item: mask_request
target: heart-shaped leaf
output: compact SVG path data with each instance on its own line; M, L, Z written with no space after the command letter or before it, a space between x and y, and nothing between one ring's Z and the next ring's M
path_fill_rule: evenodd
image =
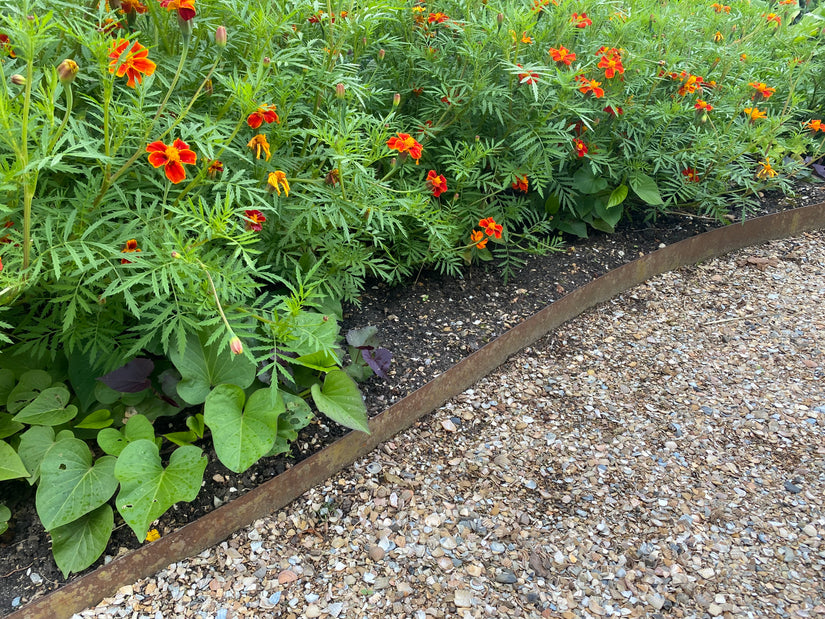
M74 521L51 530L52 550L56 563L66 579L72 572L77 573L92 565L104 552L112 532L114 523L113 510L109 504L104 504Z
M373 348L378 346L377 335L377 326L369 325L365 327L357 329L350 329L346 334L346 340L349 345L358 348L366 346L373 347Z
M22 430L25 426L18 422L13 420L13 416L9 413L0 413L0 439L6 438L15 434L20 430Z
M31 486L39 479L40 473L40 465L43 458L46 453L52 446L55 442L55 434L53 428L46 426L33 426L21 435L18 449L18 453L25 466L32 473L28 480Z
M154 428L149 420L144 416L139 414L130 417L123 429L119 430L112 428L106 428L101 430L97 436L97 440L98 444L105 453L115 456L119 456L125 447L131 442L144 439L147 440L155 440Z
M91 429L102 429L110 426L114 421L111 416L111 411L104 409L100 409L86 416L79 422L73 425L76 428Z
M135 393L148 389L151 385L150 376L154 368L154 362L146 358L135 358L122 367L121 367L97 379L115 391L127 393Z
M56 442L46 453L41 462L40 469L41 480L36 493L36 509L42 523L48 531L71 522L92 511L104 503L115 493L118 484L114 476L116 458L109 456L103 456L93 463L93 457L89 447L81 440L73 438Z
M316 383L311 386L311 393L318 410L334 421L346 427L370 434L366 409L361 393L356 383L342 370L334 370L326 374L323 389Z
M9 393L6 406L9 413L14 414L21 410L36 398L39 393L49 387L52 383L52 377L46 372L42 370L29 370L23 374L14 389Z
M121 486L116 501L117 509L140 541L144 540L151 523L179 501L192 501L198 495L207 461L201 449L190 445L179 447L172 454L167 467L163 468L157 445L151 440L142 439L131 443L124 448L117 460L114 473Z
M29 472L24 465L20 457L11 445L4 441L0 440L0 481L20 478L30 476Z
M170 359L182 376L177 388L178 395L190 404L198 404L204 402L212 387L221 384L234 384L244 389L254 382L256 370L254 362L243 355L234 355L228 348L219 346L216 342L206 347L206 335L190 334L187 339L183 355L175 346L170 353Z
M18 422L33 425L40 425L55 426L60 425L74 418L78 411L76 406L72 405L67 406L70 396L68 389L62 383L43 390L34 400L15 415L14 420Z
M237 473L243 472L267 453L271 448L277 436L278 417L286 408L277 388L269 388L259 389L252 394L244 407L245 396L243 390L235 385L222 384L217 386L208 396L204 405L204 423L210 428L216 453L220 461L228 468Z

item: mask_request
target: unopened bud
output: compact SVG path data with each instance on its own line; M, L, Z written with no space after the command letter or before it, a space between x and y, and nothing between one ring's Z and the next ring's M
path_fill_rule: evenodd
M25 86L26 82L26 78L23 75L19 74L13 74L10 79L12 83L18 86Z
M393 97L393 107L397 107L399 106L401 101L401 97L400 93L395 93Z
M386 54L385 50L383 48L379 50L378 54L378 58L379 60L383 60L385 58L385 54Z
M239 355L243 353L243 345L239 337L235 336L230 340L230 349L235 355Z
M215 41L217 46L221 48L226 47L227 43L227 30L225 26L221 25L222 26L218 26L215 32Z
M497 24L500 29L503 24L504 20L504 16L503 13L498 13L496 17Z
M73 82L78 72L79 68L76 62L71 59L66 59L58 65L57 70L58 76L61 83L66 84Z
M172 251L171 253L171 257L174 259L179 259L181 258L181 254L180 253L176 251Z
M270 57L266 56L265 56L262 61L263 65L266 67L267 67L271 64L271 60Z
M342 83L338 83L336 86L336 97L342 100L345 96L345 85Z

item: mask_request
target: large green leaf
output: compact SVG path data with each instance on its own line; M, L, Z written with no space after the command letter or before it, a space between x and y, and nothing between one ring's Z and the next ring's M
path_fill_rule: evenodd
M78 409L73 405L67 405L70 398L69 390L62 383L42 390L34 400L15 415L14 420L21 423L26 423L30 425L38 425L55 426L60 425L72 419L77 415Z
M637 173L629 178L629 183L634 192L644 201L648 204L653 205L663 204L663 202L656 183L654 179L642 173Z
M288 452L290 448L289 444L297 439L299 430L307 426L314 416L311 408L307 402L299 396L286 392L281 392L285 405L285 411L278 417L278 427L276 440L265 456L272 456Z
M107 501L116 492L118 483L114 475L115 464L117 459L111 456L103 456L93 463L93 457L89 447L81 440L73 438L56 442L46 453L40 465L41 480L36 493L36 509L42 523L48 531L71 522L92 511Z
M0 369L0 406L5 406L9 395L14 388L17 382L15 378L14 372L9 369L3 368L5 369Z
M58 567L66 578L73 572L77 573L90 566L102 555L105 550L113 529L114 521L113 510L109 504L104 504L94 510L67 524L58 527L50 531L52 542L52 551Z
M0 481L20 478L23 477L29 477L30 473L24 465L21 459L13 447L3 440L0 440Z
M31 402L44 390L52 384L52 377L46 372L42 370L29 370L23 374L17 384L8 395L7 404L7 408L8 412L15 414L26 406Z
M174 346L169 357L183 378L177 385L177 393L189 404L198 404L204 402L212 387L221 384L234 384L244 389L253 383L256 372L255 363L243 355L235 355L227 348L214 343L208 346L205 345L206 335L190 334L187 338L186 346L183 354Z
M40 473L40 465L45 454L52 446L55 442L55 434L53 428L46 426L33 426L21 435L18 449L18 453L25 466L32 473L28 480L32 486L39 479Z
M97 436L97 440L98 444L105 453L115 456L119 456L125 447L131 442L144 439L149 440L155 440L154 428L151 423L145 416L138 414L129 418L124 427L120 430L112 428L105 428L100 431Z
M216 453L220 461L228 468L237 473L243 472L269 452L277 436L278 417L285 409L284 403L277 388L269 388L259 389L252 394L244 407L245 396L243 390L235 385L222 384L215 387L206 399L204 406L204 423L210 428Z
M198 447L188 445L177 448L171 455L168 466L164 469L159 454L158 446L151 440L142 439L131 443L124 448L117 460L114 473L121 486L116 501L118 511L134 532L139 540L143 541L152 522L163 514L174 504L180 501L192 501L198 494L207 462L206 458Z
M322 389L317 383L312 385L311 392L317 408L329 418L346 427L370 434L366 409L361 393L356 383L342 370L333 370L326 375Z
M626 198L628 194L628 188L626 184L621 184L614 189L611 193L606 208L610 209L615 206L620 205Z
M9 413L0 413L0 439L6 438L15 434L20 430L22 430L25 426L18 422L13 420L13 416Z

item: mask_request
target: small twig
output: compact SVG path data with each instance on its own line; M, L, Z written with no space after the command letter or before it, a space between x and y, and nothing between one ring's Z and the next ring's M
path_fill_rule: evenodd
M760 318L768 316L767 312L762 314L757 314L755 315L751 314L743 316L723 319L718 320L704 323L702 326L708 326L726 323L741 320L752 318Z
M33 561L31 563L27 565L17 569L11 571L7 573L2 575L2 578L5 578L17 572L19 572L27 569L33 565Z

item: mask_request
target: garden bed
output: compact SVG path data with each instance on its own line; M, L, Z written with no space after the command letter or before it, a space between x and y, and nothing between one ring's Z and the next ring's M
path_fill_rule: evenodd
M668 217L650 226L627 224L615 234L594 236L584 241L569 239L564 251L534 258L504 285L494 269L470 268L460 280L424 273L410 286L391 288L378 284L367 288L359 308L348 308L345 327L378 326L382 344L394 353L393 367L386 382L372 377L363 387L370 413L378 413L460 361L474 351L556 299L612 269L660 247L714 228L716 223L691 217ZM0 552L4 559L4 576L0 583L0 611L5 613L77 578L63 579L52 560L48 536L34 514L32 500L15 507L13 525L2 538ZM276 457L263 460L239 476L224 468L211 452L204 487L195 502L178 504L160 519L157 527L163 536L266 481L345 434L343 428L316 420L294 443L291 458ZM776 212L791 206L803 206L823 201L825 193L819 186L800 186L798 199L788 201L772 194L764 197L759 215ZM118 521L105 556L84 574L113 557L138 546L131 531ZM6 500L25 497L28 485L23 482L6 487Z

